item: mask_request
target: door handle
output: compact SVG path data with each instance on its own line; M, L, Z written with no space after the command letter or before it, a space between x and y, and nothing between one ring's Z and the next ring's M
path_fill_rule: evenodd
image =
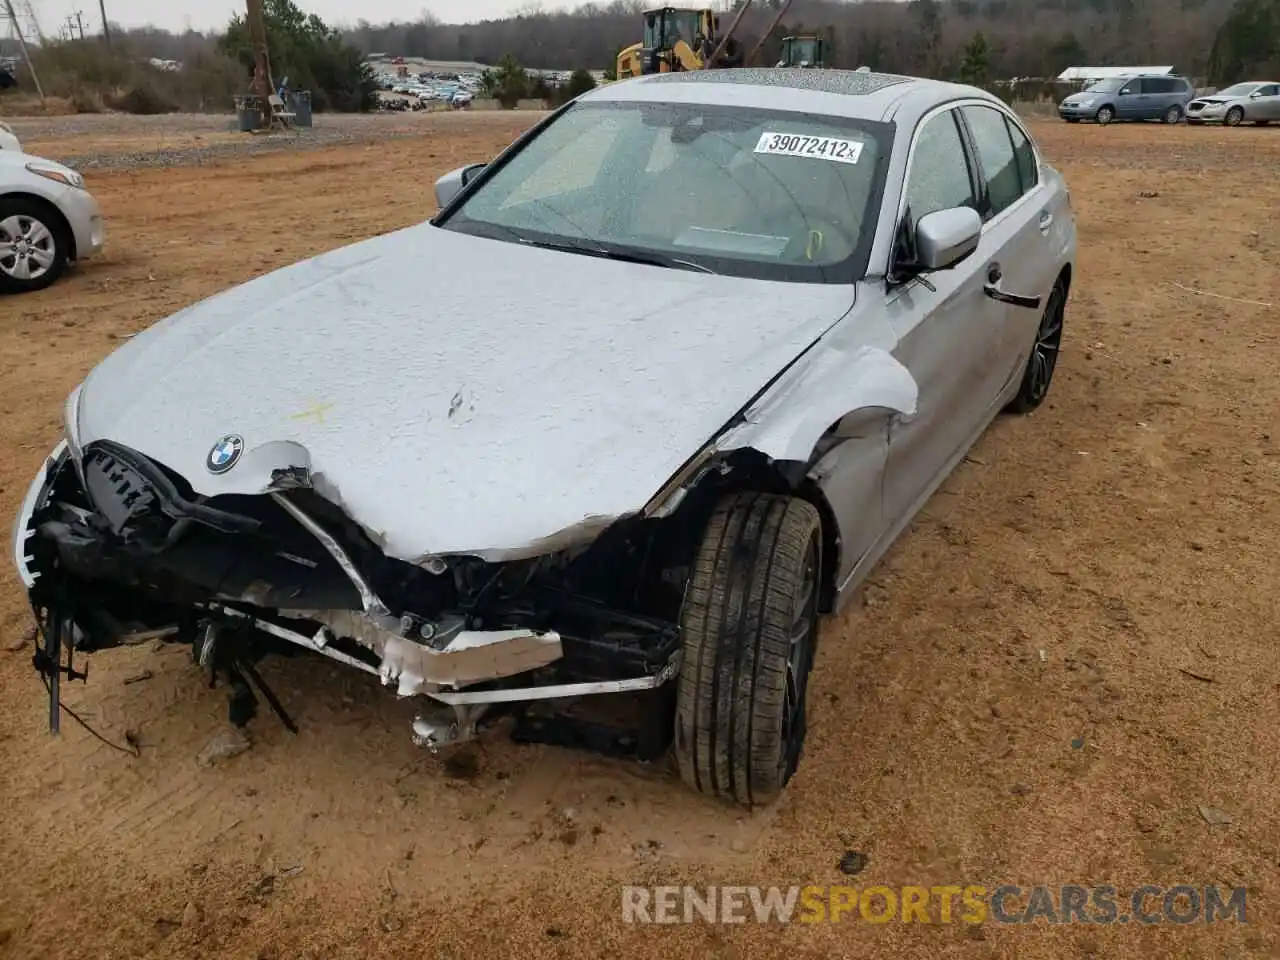
M1039 229L1046 232L1053 222L1053 214L1046 210L1041 212L1039 219Z
M1007 292L1002 289L1000 285L1003 278L1001 268L998 263L993 263L988 266L987 280L983 288L985 295L999 302L1027 309L1038 309L1041 304L1041 296L1024 296Z

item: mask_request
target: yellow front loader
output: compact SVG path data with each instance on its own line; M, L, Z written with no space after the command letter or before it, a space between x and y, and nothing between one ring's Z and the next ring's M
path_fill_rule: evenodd
M710 8L663 7L644 12L644 40L620 50L617 58L616 71L619 80L642 75L687 70L699 70L704 68L703 49L706 39L715 37L716 15Z
M719 18L713 9L666 6L644 12L644 40L620 50L616 63L616 78L620 80L655 73L747 66L753 64L767 38L771 36L791 7L793 0L785 0L777 6L774 18L749 55L744 56L742 46L735 37L738 26L751 7L753 0L740 0L735 17L725 32L721 33ZM804 36L786 38L784 58L795 59L799 66L825 66L826 48L824 41L817 37Z

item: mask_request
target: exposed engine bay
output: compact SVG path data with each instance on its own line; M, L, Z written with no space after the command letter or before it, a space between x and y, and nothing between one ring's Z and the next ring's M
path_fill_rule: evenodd
M414 724L414 740L430 748L471 738L481 720L513 712L520 718L531 704L563 704L588 695L640 691L667 698L679 668L679 615L685 579L702 529L698 502L713 497L716 480L699 485L672 516L623 518L585 545L525 560L493 563L469 556L433 557L418 565L387 557L358 524L312 490L305 474L282 471L264 495L197 496L183 477L128 447L106 440L90 443L76 458L64 443L55 450L24 504L14 550L42 635L35 665L50 679L51 721L56 727L58 677L79 678L73 655L129 644L144 636L191 644L196 662L221 671L233 691L232 720L244 723L248 674L288 725L292 725L252 665L266 653L307 650L376 676L402 696L423 695L431 706ZM572 741L583 736L539 721L520 738L656 755L669 743L670 708L643 710L642 728L611 739L614 747Z

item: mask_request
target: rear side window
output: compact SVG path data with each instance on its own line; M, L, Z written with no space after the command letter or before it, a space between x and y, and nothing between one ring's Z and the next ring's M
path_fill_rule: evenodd
M962 112L972 135L986 187L986 202L980 210L985 220L993 217L1018 200L1024 191L1012 140L1003 113L986 106L963 106Z
M1020 179L1022 192L1026 193L1038 184L1038 167L1034 149L1029 139L1020 126L1009 118L1005 116L1005 121L1013 144L1016 163Z

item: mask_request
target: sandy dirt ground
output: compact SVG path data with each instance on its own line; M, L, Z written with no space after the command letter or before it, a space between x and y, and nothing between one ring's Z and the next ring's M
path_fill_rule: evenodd
M95 655L87 685L64 686L65 701L111 741L140 743L137 759L105 747L67 719L60 739L49 737L45 694L19 642L31 623L12 571L0 597L0 956L18 958L233 958L710 956L714 958L1280 957L1280 682L1276 553L1280 514L1280 180L1280 130L1035 125L1034 130L1072 187L1082 247L1052 401L1031 417L999 420L882 564L852 612L823 628L806 759L782 803L747 816L690 795L671 772L507 741L500 729L450 761L413 748L408 735L414 708L354 672L301 658L263 669L302 730L291 736L264 707L249 729L253 749L209 770L195 756L227 724L225 691L206 689L185 650L136 648ZM109 219L108 250L44 294L0 300L0 409L4 409L0 502L9 517L60 428L63 398L121 339L196 300L289 262L429 217L435 176L498 151L532 118L449 116L401 138L141 170L101 168L89 180ZM1123 925L880 924L635 926L621 923L620 884L1112 884L1121 889L1181 883L1247 886L1250 923ZM79 131L73 144L33 129L31 147L64 155L144 151L121 130ZM868 858L855 878L837 869L847 850ZM1226 810L1230 824L1207 824L1198 807Z

